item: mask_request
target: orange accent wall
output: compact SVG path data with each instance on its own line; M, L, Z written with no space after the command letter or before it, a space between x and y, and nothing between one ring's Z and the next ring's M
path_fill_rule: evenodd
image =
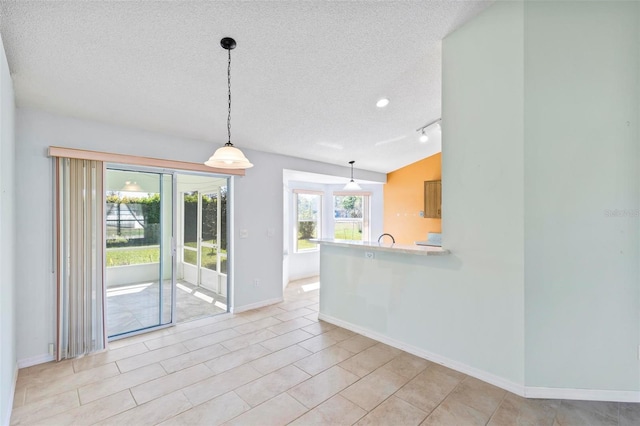
M420 213L424 208L424 181L441 180L441 152L387 174L387 182L384 188L384 232L392 234L397 243L412 244L418 240L427 240L427 232L441 232L441 219L432 219L420 217Z

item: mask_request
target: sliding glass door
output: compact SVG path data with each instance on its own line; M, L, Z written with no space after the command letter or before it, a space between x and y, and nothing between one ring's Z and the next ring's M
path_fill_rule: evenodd
M175 260L173 243L174 239L174 174L113 166L107 166L105 187L106 191L105 224L106 231L105 280L107 303L107 333L110 339L169 324L175 322Z

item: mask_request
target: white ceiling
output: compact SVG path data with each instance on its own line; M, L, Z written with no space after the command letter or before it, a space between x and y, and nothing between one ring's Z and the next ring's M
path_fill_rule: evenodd
M223 36L234 37L239 45L232 53L232 141L236 146L344 165L355 159L359 169L388 172L430 155L441 135L431 132L429 142L420 144L416 129L441 117L441 40L492 2L447 0L411 2L309 2L101 1L46 2L42 1L0 1L0 29L15 87L18 106L39 108L66 115L202 140L214 148L226 141L226 52L218 43ZM379 110L374 103L383 96L391 99L388 107Z

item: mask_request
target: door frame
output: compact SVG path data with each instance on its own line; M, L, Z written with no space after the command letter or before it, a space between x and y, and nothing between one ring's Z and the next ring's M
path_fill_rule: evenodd
M222 219L221 207L222 193L220 184L216 188L216 198L218 202L216 209L216 240L213 244L205 243L202 236L203 232L202 220L203 214L203 195L213 194L213 190L205 189L200 189L181 191L177 194L183 206L186 193L197 193L197 209L196 220L197 224L196 239L196 249L186 246L184 240L185 236L184 223L185 208L181 208L177 236L177 244L181 249L180 260L183 277L187 275L186 269L195 268L195 283L186 279L190 284L201 287L219 294L227 299L227 312L230 311L229 299L230 289L230 281L229 277L230 263L231 243L231 217L230 213L231 197L230 189L232 180L230 176L216 176L226 180L226 217L227 228L223 231L227 233L227 272L221 273L222 262L220 254L221 245ZM202 265L202 247L207 248L216 248L218 255L216 259L216 270L211 270ZM215 274L215 289L210 289L203 281L203 269ZM196 264L186 263L184 259L184 249L196 252ZM193 271L188 274L193 277Z
M167 175L171 176L171 192L172 196L171 211L172 216L171 225L171 239L168 249L171 253L171 321L162 324L164 303L162 299L163 291L164 259L164 252L167 248L163 243L166 230L164 226L160 226L159 245L160 252L159 259L159 324L111 336L106 333L108 341L113 341L177 325L176 304L177 289L176 282L176 238L177 204L176 199L177 193L176 176L177 170L153 167L114 163L104 163L104 169L105 177L109 170L132 172L150 173L159 175L160 193L160 221L163 225L164 205L163 189L164 181L163 177ZM107 273L106 268L106 209L104 209L103 226L103 274L106 282ZM108 317L107 298L107 288L106 283L103 288L105 304L104 314L105 318L105 324ZM106 179L105 179L103 191L106 192Z

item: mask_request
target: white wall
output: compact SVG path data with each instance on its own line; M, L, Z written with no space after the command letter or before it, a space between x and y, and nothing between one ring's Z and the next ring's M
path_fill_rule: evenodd
M36 110L18 109L16 127L16 205L21 206L17 216L17 228L22 231L16 245L16 270L21 271L16 306L20 307L17 313L18 357L25 364L47 359L48 343L54 342L55 330L55 279L52 256L53 227L52 222L52 161L47 156L47 147L51 145L194 162L200 162L209 157L216 146L209 143L59 116ZM235 237L235 284L232 299L236 307L259 305L282 297L283 198L282 191L282 170L286 168L324 174L348 176L350 168L248 150L243 150L255 165L244 178L235 178L231 184L235 203L232 233ZM378 173L359 171L363 179L382 182L387 177ZM240 229L248 230L248 239L236 238ZM257 288L253 286L253 279L260 279L261 285ZM274 237L267 237L268 228L274 228Z
M640 4L636 2L525 2L525 193L526 383L534 387L616 390L623 391L640 390L640 363L637 356L640 339L640 217L640 140L639 136L640 74ZM625 216L607 216L607 210L626 211Z
M508 363L531 396L623 400L640 400L640 365L637 357L640 340L640 226L638 216L640 210L639 81L640 4L636 2L534 2L497 3L443 41L443 166L444 244L460 256L463 270L474 266L491 272L484 277L468 277L486 298L510 303L501 309L514 331L507 351L514 361ZM470 310L483 323L495 315L477 305ZM614 217L606 212L618 209L626 216ZM504 349L494 348L494 355L501 357ZM476 297L472 289L465 297Z
M321 286L320 313L366 333L451 366L513 391L522 389L524 382L524 297L523 104L523 35L522 2L498 3L443 41L443 130L442 180L443 188L443 245L453 253L443 256L422 256L377 252L373 261L366 259L363 250L323 245L321 255Z
M529 397L640 401L640 265L640 2L531 2L498 2L443 41L443 244L453 255L427 259L376 253L376 262L367 261L358 251L324 246L321 256L321 276L323 289L339 288L341 293L321 296L320 311L459 368Z
M521 2L498 2L444 40L443 45L442 181L443 191L443 246L451 249L459 265L454 271L434 270L434 276L424 277L430 280L442 276L441 284L429 305L437 305L436 312L456 312L453 316L428 327L444 327L435 332L439 339L428 342L432 351L519 384L524 383L524 281L523 122L523 10ZM431 311L428 318L435 320L435 316Z
M130 285L136 283L150 282L157 281L159 274L159 269L160 262L150 263L119 266L111 266L106 268L105 284L106 288L111 288L124 285ZM171 279L171 275L165 271L164 278L169 280Z
M14 120L15 107L13 86L1 38L0 39L0 243L0 398L0 424L9 424L15 382L17 371L16 344L16 308L15 297L17 284L15 270L15 263L16 222L14 213L15 199L15 184L14 175L15 153Z

